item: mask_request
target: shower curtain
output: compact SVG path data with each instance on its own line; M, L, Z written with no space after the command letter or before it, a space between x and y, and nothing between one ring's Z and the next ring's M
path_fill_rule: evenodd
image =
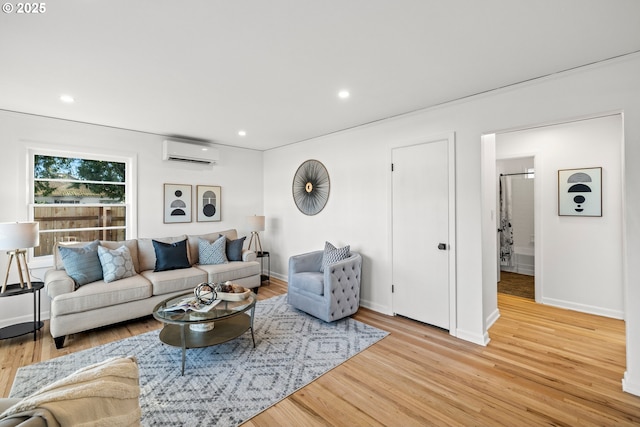
M499 227L500 235L500 266L514 267L515 263L514 254L514 245L512 223L511 183L511 180L509 176L500 176L499 185L500 211L500 223Z

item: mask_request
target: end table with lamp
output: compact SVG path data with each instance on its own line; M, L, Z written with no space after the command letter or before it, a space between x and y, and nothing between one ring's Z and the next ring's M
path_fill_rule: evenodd
M260 242L259 231L265 231L265 216L259 216L255 215L247 217L247 221L249 225L249 230L251 233L248 249L252 250L256 253L256 257L260 259L261 267L261 282L270 281L270 254L268 251L264 251ZM267 274L264 274L264 259L266 258L268 262L268 267Z
M0 223L0 249L6 250L9 258L6 274L0 293L0 298L33 293L33 322L27 322L8 326L0 329L0 339L11 338L33 332L35 341L37 331L43 327L43 323L40 319L40 309L41 297L40 292L44 285L42 281L31 281L28 265L26 259L26 248L31 248L39 246L39 224L35 222L14 222L10 223ZM14 257L18 268L19 283L7 284Z

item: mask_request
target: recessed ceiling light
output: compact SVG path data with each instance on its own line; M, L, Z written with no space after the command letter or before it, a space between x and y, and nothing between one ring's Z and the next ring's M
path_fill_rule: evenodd
M341 90L338 94L338 97L342 99L346 99L350 97L350 95L349 91L345 90Z
M245 132L247 131L241 130L239 132L238 130L238 135L241 136L246 136L247 133Z
M68 95L64 94L60 96L60 100L65 103L71 103L75 102L75 99L70 95Z

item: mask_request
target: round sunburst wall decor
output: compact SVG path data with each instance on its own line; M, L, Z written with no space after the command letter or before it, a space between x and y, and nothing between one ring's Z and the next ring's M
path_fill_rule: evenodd
M329 197L330 183L329 175L324 165L320 162L316 160L307 160L300 165L293 178L292 191L294 201L299 210L306 215L314 215L320 212L325 206Z

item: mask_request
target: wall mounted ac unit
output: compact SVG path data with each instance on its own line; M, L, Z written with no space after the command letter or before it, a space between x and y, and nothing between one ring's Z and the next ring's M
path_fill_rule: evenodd
M215 165L219 160L219 150L216 148L208 146L171 140L163 140L163 160L180 161L203 164L210 165Z

